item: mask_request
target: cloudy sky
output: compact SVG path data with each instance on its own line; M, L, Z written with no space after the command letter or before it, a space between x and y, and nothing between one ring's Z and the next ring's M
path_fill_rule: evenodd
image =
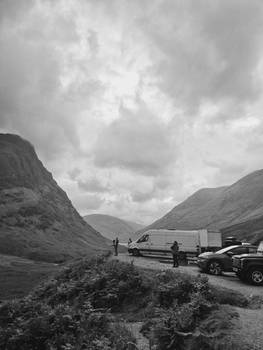
M195 191L203 187L212 187L230 184L252 171L263 168L263 2L259 0L42 0L0 0L0 132L16 133L29 140L35 147L39 157L68 195L81 214L104 213L147 224L158 218Z

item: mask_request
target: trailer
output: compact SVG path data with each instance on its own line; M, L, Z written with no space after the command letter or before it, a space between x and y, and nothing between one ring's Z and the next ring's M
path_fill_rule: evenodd
M128 252L136 256L141 255L171 256L171 247L175 240L177 241L179 248L179 256L182 258L189 256L195 257L202 252L220 249L222 246L222 237L221 232L206 230L208 229L192 230L178 230L156 229L152 229L147 231L137 240L129 244L128 248Z

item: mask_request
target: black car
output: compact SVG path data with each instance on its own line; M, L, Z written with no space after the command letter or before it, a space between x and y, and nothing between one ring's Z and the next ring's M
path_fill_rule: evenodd
M257 252L257 247L253 245L247 244L241 245L235 245L223 248L214 253L212 252L206 252L199 255L197 261L198 265L200 269L211 274L220 275L224 271L228 272L232 270L232 258L234 255L249 254Z
M242 281L248 282L255 285L262 286L263 284L263 255L259 250L257 254L250 254L240 255L233 257L233 270Z

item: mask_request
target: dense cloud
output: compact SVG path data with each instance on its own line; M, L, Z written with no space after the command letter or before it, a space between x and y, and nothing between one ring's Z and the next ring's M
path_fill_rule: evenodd
M120 114L119 118L111 123L99 136L94 149L95 161L95 165L102 167L121 167L129 169L133 171L151 176L155 176L163 172L175 158L176 150L172 142L173 138L168 127L159 120L146 109L140 106L138 110L133 111L123 108L120 109Z
M178 1L163 1L160 6L156 6L147 21L143 21L142 28L146 28L148 35L155 44L152 49L157 58L154 64L154 69L159 78L159 87L174 99L175 104L183 105L184 109L196 109L204 102L208 100L214 103L219 103L225 99L235 104L239 103L243 104L248 100L255 99L260 93L256 71L262 52L263 7L261 2L257 0L251 2L235 0L231 1L215 1L211 2L205 1L196 2L186 0L183 5Z
M0 8L0 131L18 133L35 145L37 153L82 214L99 212L147 223L159 217L198 188L229 184L251 171L262 168L262 144L263 124L261 115L263 106L262 92L263 80L263 3L259 0L184 0L133 0L94 1L88 0L29 1L1 0Z
M85 180L86 181L81 180L81 179L77 181L79 188L84 191L92 193L103 193L109 191L109 188L101 183L100 182L96 177L93 177L93 178Z

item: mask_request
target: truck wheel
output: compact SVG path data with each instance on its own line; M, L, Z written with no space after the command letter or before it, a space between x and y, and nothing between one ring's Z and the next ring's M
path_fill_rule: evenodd
M209 263L208 268L208 272L213 275L221 275L222 273L222 266L220 262L216 261L213 261Z
M134 251L132 252L133 256L139 256L140 254L139 250L136 248L132 250Z
M253 267L248 271L247 278L249 282L255 285L259 285L257 286L263 285L263 268L261 267Z

